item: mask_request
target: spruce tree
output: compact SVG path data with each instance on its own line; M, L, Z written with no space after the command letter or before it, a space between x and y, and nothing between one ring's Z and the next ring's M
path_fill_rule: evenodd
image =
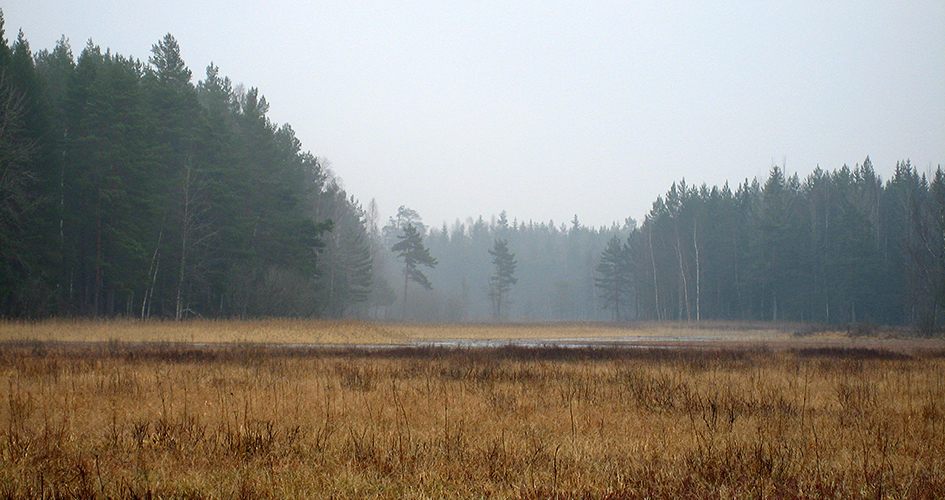
M494 268L494 272L489 279L489 289L488 294L491 300L492 306L493 318L498 319L502 317L503 311L503 304L507 302L507 298L512 286L518 282L514 275L517 265L514 254L509 252L507 240L502 240L496 239L494 242L494 247L488 251L492 257L492 261Z
M596 285L600 290L600 298L603 303L603 308L612 311L614 321L622 320L621 307L629 304L632 282L632 263L630 255L630 246L623 244L615 234L608 242L600 257L600 261L596 269L597 275L594 280Z

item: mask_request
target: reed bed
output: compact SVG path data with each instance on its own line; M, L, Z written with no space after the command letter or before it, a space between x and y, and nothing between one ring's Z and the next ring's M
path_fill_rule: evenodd
M232 320L196 319L184 321L160 320L143 321L131 319L57 319L37 321L0 321L0 341L97 342L117 341L139 343L210 343L279 344L397 344L405 342L405 334L401 327L395 324L374 323L361 321L338 321L274 318L245 320Z
M0 321L0 341L89 342L181 343L308 344L346 345L363 344L407 345L419 341L450 339L484 340L489 339L603 339L627 337L639 338L718 339L750 341L791 339L810 326L786 323L780 324L740 322L636 322L624 324L592 323L531 324L525 323L499 324L425 324L369 322L353 320L340 321L270 318L249 320L213 320L195 319L184 321L158 320L144 321L129 319L96 320L90 319L52 319L40 321ZM806 336L818 339L838 339L841 332L818 331Z
M114 342L89 346L25 342L0 345L0 498L513 498L517 499L760 498L941 498L945 481L945 351L907 353L868 349L712 350L708 349L532 348L459 349L409 348L372 349L256 346L132 345Z

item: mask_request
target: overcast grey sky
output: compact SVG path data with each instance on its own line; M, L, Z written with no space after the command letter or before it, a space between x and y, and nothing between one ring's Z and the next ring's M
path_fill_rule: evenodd
M746 178L766 175L773 161L804 177L818 165L826 169L861 163L868 154L885 180L899 160L908 158L922 170L945 164L945 1L903 1L521 2L373 2L127 1L16 0L3 6L8 40L22 28L34 52L52 46L65 34L77 57L88 40L114 52L146 60L152 46L168 31L176 37L197 82L211 61L236 83L258 87L270 103L270 119L291 124L306 149L329 160L349 192L366 204L375 197L386 220L402 204L418 210L429 225L506 211L521 220L566 222L576 214L584 224L599 225L645 216L655 198L683 177L691 184L738 184Z

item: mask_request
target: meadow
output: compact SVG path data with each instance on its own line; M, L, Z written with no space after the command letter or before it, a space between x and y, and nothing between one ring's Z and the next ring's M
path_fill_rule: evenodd
M563 498L586 499L684 498L941 498L945 483L945 348L886 349L880 346L788 344L699 348L540 347L446 348L389 345L384 348L255 344L244 338L217 344L120 342L119 329L106 332L104 342L92 342L74 322L69 344L36 334L31 340L11 331L31 325L4 325L0 354L0 498ZM350 338L346 325L405 343L419 335L409 325L323 324L324 334ZM576 332L529 326L520 331L539 338L572 338ZM456 327L484 335L501 333L484 326ZM458 338L458 330L428 327L444 338Z
M422 341L449 339L601 339L625 337L654 338L683 338L761 340L789 339L804 325L759 323L735 323L637 322L620 325L604 323L568 323L456 324L392 323L357 321L327 321L295 319L213 320L166 321L54 319L35 322L0 322L0 341L101 342L136 342L248 344L340 344L348 345L375 344L407 345ZM818 332L818 337L837 339L836 332Z

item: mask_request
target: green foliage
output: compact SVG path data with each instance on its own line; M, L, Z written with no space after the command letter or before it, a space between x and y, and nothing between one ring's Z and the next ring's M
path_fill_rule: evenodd
M513 285L518 282L514 275L517 265L515 254L509 252L507 240L496 239L493 248L489 250L494 268L494 272L490 277L488 295L492 303L493 313L493 319L503 318L503 306ZM499 229L503 229L504 224L500 222Z
M3 20L0 12L0 300L0 314L34 315L46 306L44 298L48 284L49 248L45 243L50 227L44 222L48 206L43 198L43 189L47 187L48 178L43 168L50 144L40 92L29 47L21 32L11 48L3 37Z
M600 261L596 269L595 285L600 289L600 299L604 308L612 311L614 322L623 319L621 312L622 306L625 312L630 304L630 295L632 291L632 263L631 250L629 245L622 242L615 234L608 242L606 247L601 254Z
M938 173L930 184L907 162L898 164L894 178L884 184L875 173L868 157L862 165L829 172L817 169L802 182L797 176L787 177L779 167L773 168L765 182L746 182L733 192L727 188L691 187L675 183L665 197L658 198L640 230L631 235L634 274L633 287L642 317L657 319L711 319L805 321L832 323L938 324L945 285L945 252L940 236L945 229L935 186L945 185L945 174Z
M324 240L326 244L319 257L322 270L317 278L322 296L321 302L327 315L334 317L343 317L351 311L365 317L367 304L374 290L375 275L371 241L366 229L363 210L353 197L349 198L336 182L331 182L315 208L319 217L332 220L336 228L325 236Z
M105 51L90 42L75 59L66 39L33 57L22 33L11 47L4 38L0 46L0 165L4 174L0 212L0 316L82 315L185 318L192 316L313 316L328 311L321 279L335 264L348 276L344 303L365 301L370 291L372 257L360 217L341 217L358 211L355 201L328 189L329 177L312 155L304 151L289 125L278 126L265 117L269 105L256 88L238 93L213 64L208 67L206 79L194 85L175 38L169 34L153 46L149 64ZM318 261L318 252L326 249L324 235L340 233L346 259ZM336 204L337 222L318 214L317 205Z
M404 264L404 313L406 313L408 283L412 281L416 283L426 290L432 290L432 283L418 266L424 266L432 269L437 266L437 261L430 253L423 243L422 236L417 228L412 224L408 223L403 229L403 234L397 236L399 241L390 248Z
M0 13L0 318L69 315L116 317L366 316L395 302L383 259L391 248L403 263L405 313L409 282L431 291L433 277L439 290L417 297L417 318L458 320L486 316L565 320L602 320L601 304L615 319L804 321L837 324L913 324L929 335L940 333L945 309L945 174L940 168L928 179L907 161L897 164L893 178L883 183L870 162L829 172L818 168L803 180L774 166L766 179L747 180L734 188L676 183L655 201L642 224L589 229L576 216L568 223L509 220L507 213L487 222L482 217L428 230L417 212L403 206L382 230L374 206L367 212L340 187L323 162L304 150L290 125L273 123L267 116L269 104L258 88L236 86L211 63L204 79L195 84L174 37L168 34L155 44L147 64L88 43L76 58L64 37L52 50L33 54L22 31L11 44L5 37ZM507 294L518 281L514 315ZM443 263L440 267L422 241L426 238Z

